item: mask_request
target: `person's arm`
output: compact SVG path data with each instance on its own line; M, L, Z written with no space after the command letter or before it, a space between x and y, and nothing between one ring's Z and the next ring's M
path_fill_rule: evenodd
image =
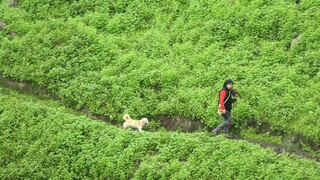
M224 100L226 96L226 92L227 91L223 90L220 92L220 96L219 103L223 111L224 110L225 110Z

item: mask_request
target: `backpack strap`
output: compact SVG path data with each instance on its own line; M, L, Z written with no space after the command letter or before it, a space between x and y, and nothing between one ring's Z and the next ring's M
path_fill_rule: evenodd
M231 96L231 91L229 91L229 95L224 102L225 103L228 101Z

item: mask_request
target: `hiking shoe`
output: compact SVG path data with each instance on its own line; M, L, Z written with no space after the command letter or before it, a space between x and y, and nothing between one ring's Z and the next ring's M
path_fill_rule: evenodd
M214 130L211 131L211 133L215 136L219 134Z

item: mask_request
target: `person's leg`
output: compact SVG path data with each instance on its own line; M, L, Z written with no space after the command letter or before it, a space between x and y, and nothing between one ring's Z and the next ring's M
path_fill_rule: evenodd
M226 114L222 114L221 116L223 121L219 126L212 130L212 133L217 134L218 134L218 132L222 129L223 129L228 126L228 117L227 112Z
M224 127L224 132L227 133L228 133L231 127L231 123L232 117L231 112L227 111L226 115L226 119L225 120L227 125L225 126Z
M233 113L229 112L229 122L228 126L229 130L231 129L232 125L232 114Z

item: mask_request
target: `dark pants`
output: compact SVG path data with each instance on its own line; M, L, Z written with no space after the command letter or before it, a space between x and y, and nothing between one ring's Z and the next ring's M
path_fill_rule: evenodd
M227 113L221 115L221 117L223 121L219 126L214 129L213 130L212 132L216 134L219 133L219 132L222 128L226 134L229 130L231 126L231 124L232 116L230 111L225 112Z

